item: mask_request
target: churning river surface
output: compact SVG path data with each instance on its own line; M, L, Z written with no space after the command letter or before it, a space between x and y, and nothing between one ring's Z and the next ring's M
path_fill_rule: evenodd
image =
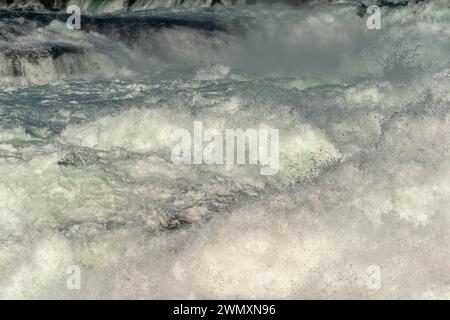
M51 10L39 1L0 1L0 298L450 298L450 1L434 0L411 4L385 0L381 5L381 30L368 30L366 9L360 2L320 3L291 6L273 2L204 6L209 1L70 1L82 7L81 30L68 30L62 1ZM263 176L255 165L176 165L171 162L172 132L178 128L192 129L195 120L210 128L276 128L280 130L280 171L274 176ZM73 264L81 268L82 290L67 289L67 268ZM379 265L382 280L376 290L367 286L367 267Z

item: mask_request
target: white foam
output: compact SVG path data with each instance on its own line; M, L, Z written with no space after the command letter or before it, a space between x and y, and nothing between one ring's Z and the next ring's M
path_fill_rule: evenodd
M449 159L450 141L448 39L446 32L449 10L445 2L435 1L426 5L383 12L384 29L379 33L368 33L352 7L314 7L296 10L258 5L256 12L244 6L239 13L261 28L250 29L242 38L221 35L211 40L192 31L171 30L161 34L158 45L170 53L160 71L130 81L115 72L122 67L132 70L118 58L133 53L98 34L59 34L57 22L33 34L41 40L65 38L69 43L82 43L89 51L106 53L97 73L119 78L115 81L62 81L43 86L23 86L1 91L0 170L0 298L265 298L448 298L449 288L447 284L450 195ZM171 133L175 128L191 129L196 119L211 128L280 128L281 171L274 177L263 178L255 166L176 166L170 161ZM82 291L66 289L67 266L76 264L82 269ZM372 291L367 285L367 267L375 265L381 268L381 288ZM309 42L314 49L325 56L312 57L305 46ZM236 12L218 8L221 17L236 17ZM121 48L109 54L98 48Z

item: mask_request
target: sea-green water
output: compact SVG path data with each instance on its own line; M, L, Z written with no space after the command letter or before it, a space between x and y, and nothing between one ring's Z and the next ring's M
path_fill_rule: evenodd
M448 298L450 183L450 10L447 0L414 5L382 8L382 30L369 30L357 4L322 4L292 7L266 4L206 8L194 6L132 12L83 14L81 31L68 30L61 14L0 11L0 298ZM275 176L262 176L256 165L175 165L171 160L171 133L178 128L192 129L195 120L210 128L275 128L280 130L280 171ZM69 290L66 285L69 265L78 265L82 272L82 290ZM382 284L378 291L367 287L367 266L381 266Z

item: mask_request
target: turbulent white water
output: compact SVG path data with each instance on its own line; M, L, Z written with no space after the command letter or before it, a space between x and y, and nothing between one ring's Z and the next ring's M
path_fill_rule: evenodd
M81 32L66 29L64 14L0 11L0 261L0 298L449 298L450 153L450 7L448 1L436 0L415 5L382 8L382 30L369 31L357 4L322 4L293 7L269 4L159 9L152 12L83 15ZM169 135L177 128L191 129L197 119L209 128L251 128L270 127L280 129L280 172L273 176L260 176L258 166L175 165L169 160L173 143ZM82 269L82 290L66 289L67 269L72 264ZM381 266L381 286L378 291L367 288L367 266Z
M83 11L98 12L112 12L125 10L136 11L163 8L210 6L221 1L205 0L0 0L0 8L3 8L17 10L34 10L38 11L53 10L64 10L69 4L78 5ZM233 1L224 1L223 4L233 4Z

